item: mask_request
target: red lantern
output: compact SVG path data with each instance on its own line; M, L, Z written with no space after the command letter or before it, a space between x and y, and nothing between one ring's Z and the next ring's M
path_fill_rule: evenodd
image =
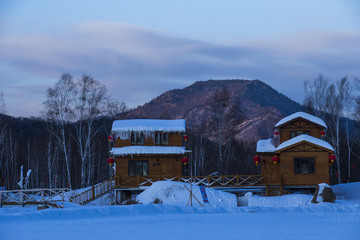
M321 138L323 138L325 136L326 132L323 130L320 131Z
M181 161L184 163L185 166L189 161L190 160L186 157L182 157Z
M330 154L329 157L329 163L331 166L336 159L336 156L334 154Z
M274 132L275 137L276 139L279 135L280 134L278 130L276 129Z
M110 134L108 137L108 141L110 142L114 139L113 138Z
M279 157L275 155L272 157L272 160L275 165L276 164L279 162Z
M107 159L107 161L109 164L110 166L116 161L111 157Z
M254 162L257 167L260 161L260 157L257 155L256 154L253 158L253 162Z
M188 141L188 137L186 133L183 137L184 141L187 142Z
M356 169L357 166L356 163L353 163L352 166L353 169Z

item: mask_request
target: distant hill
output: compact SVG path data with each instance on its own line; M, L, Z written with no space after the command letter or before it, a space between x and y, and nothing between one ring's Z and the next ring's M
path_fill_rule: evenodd
M213 96L216 91L225 88L230 92L230 104L229 108L233 111L238 111L238 115L242 115L242 121L233 126L228 126L231 128L236 140L243 141L252 142L264 137L270 137L272 134L272 128L277 121L283 117L297 111L302 110L300 104L292 100L259 80L209 80L196 82L186 88L167 91L146 104L128 112L127 118L161 118L174 119L185 118L187 122L187 127L193 131L202 133L210 137L215 133L209 129L204 129L203 126L208 126L207 123L211 114L209 106L213 100Z

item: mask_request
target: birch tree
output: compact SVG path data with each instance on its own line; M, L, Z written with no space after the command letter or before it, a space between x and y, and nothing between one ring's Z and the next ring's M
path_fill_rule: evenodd
M223 147L224 143L225 121L225 117L224 117L226 109L229 106L230 102L230 92L225 88L221 90L217 90L214 94L210 104L210 110L213 114L214 126L216 130L217 136L216 138L219 157L219 159L217 163L217 167L219 171L223 171L224 162L224 158L223 153L224 155Z
M105 86L101 84L89 75L83 75L81 79L77 82L77 86L79 90L77 95L75 108L78 116L78 120L76 126L76 134L75 139L77 143L80 156L81 160L81 187L86 187L86 171L88 174L88 184L90 184L90 176L93 171L92 160L91 162L92 146L93 146L92 141L95 135L100 131L103 126L94 124L97 118L105 113L106 101L106 90Z
M342 139L340 135L341 129L341 118L347 117L346 112L351 101L351 88L349 80L345 77L336 82L336 84L330 84L329 80L320 74L319 77L311 82L305 81L304 86L306 95L304 102L310 112L316 116L325 120L328 125L328 132L326 139L332 144L336 156L337 178L338 182L341 183L341 161L340 148ZM346 135L350 135L348 131Z
M44 103L44 107L45 109L44 113L46 118L53 124L54 128L48 128L55 138L63 153L66 165L67 175L67 180L71 189L71 178L69 149L68 146L69 137L67 124L75 118L74 111L74 107L76 92L76 86L70 74L62 74L59 80L55 84L54 88L48 88L47 95L47 99Z

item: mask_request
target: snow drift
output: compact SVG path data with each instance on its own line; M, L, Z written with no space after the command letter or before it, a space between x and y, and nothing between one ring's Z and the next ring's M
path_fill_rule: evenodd
M188 205L190 193L186 188L191 189L191 184L179 182L169 181L157 181L145 191L138 195L136 199L140 202L144 204L148 204L153 203L155 199L159 199L163 204L167 205L184 206ZM200 186L193 185L192 188L194 196L199 200L202 205L214 207L237 207L236 195L216 190L209 188L205 188L209 203L204 203L200 190ZM194 197L192 200L193 206L201 206Z

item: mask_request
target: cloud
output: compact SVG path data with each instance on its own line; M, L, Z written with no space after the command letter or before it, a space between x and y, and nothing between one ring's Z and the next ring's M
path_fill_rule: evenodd
M281 39L276 42L258 41L228 45L217 44L178 37L155 29L147 29L121 23L101 22L84 22L65 32L58 32L54 35L41 34L37 35L3 35L0 39L0 63L7 66L6 70L2 69L7 75L16 74L20 72L24 75L29 74L32 80L38 76L37 84L51 86L63 72L69 72L76 77L84 73L91 74L106 85L112 95L124 100L131 106L137 106L165 91L170 89L184 87L195 81L222 78L240 78L261 79L280 91L300 102L302 98L302 80L311 79L322 73L328 76L337 78L347 74L359 75L360 51L359 43L360 37L359 33L349 33L307 32ZM32 84L23 78L23 86Z

